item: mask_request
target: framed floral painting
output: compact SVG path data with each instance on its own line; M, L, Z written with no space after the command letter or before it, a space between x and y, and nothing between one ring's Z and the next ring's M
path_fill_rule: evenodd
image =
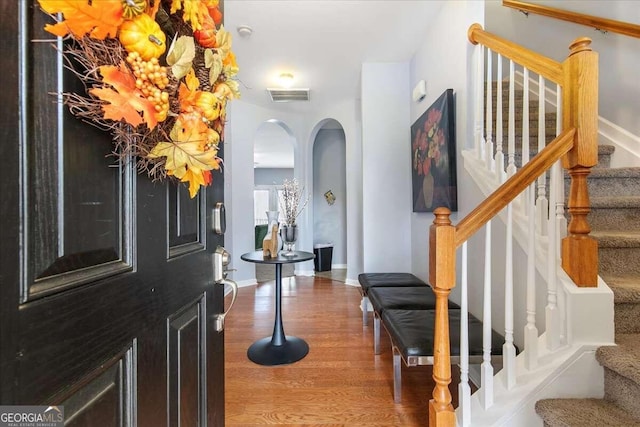
M453 211L457 211L456 157L455 136L455 114L453 89L447 89L416 121L411 127L411 152L413 203L413 212L431 212L438 207L446 207Z

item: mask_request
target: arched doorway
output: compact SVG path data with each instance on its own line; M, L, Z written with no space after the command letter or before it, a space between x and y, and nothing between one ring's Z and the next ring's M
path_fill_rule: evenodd
M346 181L346 148L345 133L340 123L332 119L324 121L315 136L313 147L313 189L312 193L313 207L313 239L314 247L318 249L319 259L319 269L315 275L328 276L335 280L344 281L346 277L347 259L347 204Z
M290 180L294 178L295 162L295 149L296 141L291 130L285 123L275 120L268 120L261 124L256 132L254 140L254 189L253 193L254 199L254 205L255 249L261 248L262 240L267 231L267 211L279 211L279 222L283 222L283 216L279 205L280 195L284 179ZM262 282L274 279L274 267L256 264L256 281ZM293 276L293 265L283 267L283 277Z

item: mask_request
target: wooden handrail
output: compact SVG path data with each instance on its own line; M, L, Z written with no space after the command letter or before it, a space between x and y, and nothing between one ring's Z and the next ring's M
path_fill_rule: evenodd
M470 26L468 33L468 37L471 43L475 45L479 43L487 47L505 57L510 59L536 73L558 84L563 85L563 69L560 63L526 48L484 30L481 25L476 23Z
M467 240L522 192L544 172L571 150L574 142L575 129L573 128L564 131L550 143L517 173L511 177L463 219L456 225L455 246L458 247Z
M609 19L599 17L550 7L542 5L513 0L503 0L503 6L513 8L527 13L531 12L540 15L592 27L598 30L609 31L633 37L640 38L640 25Z

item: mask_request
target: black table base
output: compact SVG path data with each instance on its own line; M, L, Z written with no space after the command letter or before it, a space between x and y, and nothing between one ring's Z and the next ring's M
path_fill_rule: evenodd
M261 339L253 343L247 351L248 358L257 364L269 366L294 363L305 357L309 351L309 346L305 341L299 338L285 335L283 326L281 305L282 299L282 264L296 263L314 259L314 254L300 251L296 251L293 256L284 256L280 254L275 258L265 257L262 252L256 252L244 254L240 257L245 261L264 264L275 264L275 307L274 328L272 336Z
M282 345L274 345L272 341L272 337L267 337L254 342L249 348L247 352L248 358L257 364L271 366L276 365L289 364L300 360L308 354L309 350L309 346L304 340L296 337L286 336L285 341Z

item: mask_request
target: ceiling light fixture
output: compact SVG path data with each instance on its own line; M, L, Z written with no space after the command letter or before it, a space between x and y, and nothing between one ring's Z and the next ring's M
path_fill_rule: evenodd
M294 78L293 74L289 73L284 73L280 74L278 79L279 83L282 87L289 88L292 86Z
M238 34L243 38L249 38L252 34L253 30L250 26L246 25L238 25L237 30Z

